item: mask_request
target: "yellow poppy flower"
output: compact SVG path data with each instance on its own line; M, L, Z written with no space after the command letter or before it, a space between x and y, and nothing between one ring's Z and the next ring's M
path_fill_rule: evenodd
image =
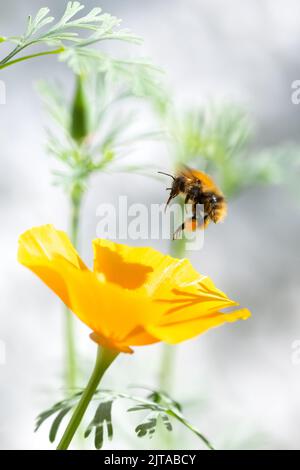
M198 273L187 259L176 259L150 248L135 248L101 239L93 240L94 260L94 270L90 270L81 259L65 233L55 229L51 224L30 229L20 236L19 243L18 260L42 279L45 284L53 290L76 316L92 330L91 338L104 347L122 352L132 352L132 346L146 345L161 341L177 343L195 336L221 324L249 318L250 312L246 309L236 309L228 313L221 312L225 308L238 305L217 288L209 278Z

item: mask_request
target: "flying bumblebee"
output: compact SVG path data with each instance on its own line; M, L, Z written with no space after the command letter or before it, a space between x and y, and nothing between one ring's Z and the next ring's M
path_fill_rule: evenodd
M191 202L192 206L192 217L184 221L178 228L173 235L173 239L177 238L183 230L192 231L199 229L205 229L211 221L215 223L223 221L227 212L227 203L222 193L210 176L205 173L198 170L192 169L185 166L180 170L176 176L162 172L158 172L174 179L173 180L172 186L166 190L170 190L170 194L166 204L166 209L171 200L180 194L185 196L185 204ZM203 217L199 219L197 212L197 205L203 205Z

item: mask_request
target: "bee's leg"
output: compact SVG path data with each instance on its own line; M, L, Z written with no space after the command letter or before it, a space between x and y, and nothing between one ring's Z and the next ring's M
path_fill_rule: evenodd
M198 221L197 227L201 230L207 229L205 228L208 226L211 221L210 217L206 214L205 214L203 219L200 220L202 221Z
M199 207L200 203L202 207L203 206L203 202L199 200L200 201L195 202L192 207L192 214L194 219L197 220L197 228L203 229L204 228L209 224L210 220L210 219L207 213L203 212L203 210Z
M188 193L185 198L184 205L184 211L187 212L187 207L185 206L189 203L190 199L190 195Z
M172 239L172 240L176 240L179 239L181 234L184 230L185 226L185 222L183 222L175 231L173 234Z
M191 218L183 222L176 230L173 235L172 239L175 240L179 238L179 236L184 230L193 232L194 231L198 229L203 230L207 227L210 222L210 218L206 213L203 220L198 220L197 216L195 215Z
M211 220L209 216L207 214L204 216L204 220L201 228L205 229L209 224Z
M180 192L178 185L173 185L171 189L171 191L168 199L166 203L165 210L166 212L167 207L172 199L176 197Z
M181 224L176 230L173 235L172 239L174 240L178 239L181 234L184 230L191 231L195 231L197 228L197 220L195 216L191 217L193 218L188 219Z
M173 195L172 190L171 192L168 199L166 203L165 210L166 212L167 208L167 207L172 199L177 196L175 195Z

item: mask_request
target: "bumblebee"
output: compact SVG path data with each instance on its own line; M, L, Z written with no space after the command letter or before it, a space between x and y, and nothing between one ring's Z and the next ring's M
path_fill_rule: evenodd
M178 228L173 235L173 239L177 238L180 233L185 230L189 231L193 231L197 229L205 229L211 221L217 223L223 221L227 213L227 203L221 191L210 176L203 172L187 167L182 167L176 176L162 172L158 172L172 178L173 182L171 187L166 189L171 191L166 204L166 209L172 199L181 194L185 197L185 204L192 203L192 217L184 221ZM203 205L203 217L199 219L197 212L197 205Z

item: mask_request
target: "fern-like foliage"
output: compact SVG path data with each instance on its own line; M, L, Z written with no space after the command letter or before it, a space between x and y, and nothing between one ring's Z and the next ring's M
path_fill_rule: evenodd
M137 437L141 438L146 437L151 438L155 434L159 421L163 424L164 428L169 432L173 431L172 421L176 421L180 423L188 430L195 434L202 442L206 447L212 450L213 446L207 438L185 418L182 412L180 404L165 393L153 390L145 397L131 395L127 393L117 392L110 390L98 390L94 395L93 402L97 405L92 419L84 432L84 437L87 438L92 434L94 435L94 445L96 449L101 449L105 443L105 439L112 440L113 436L113 424L112 411L114 403L119 400L124 400L133 404L126 410L131 413L137 412L143 413L143 417L140 423L136 426L135 431ZM82 392L78 392L73 396L53 405L51 408L43 412L38 416L35 431L49 418L54 417L50 427L49 436L50 442L54 442L59 428L63 420L76 406L81 396Z
M0 61L0 69L8 66L16 62L49 53L56 53L60 55L60 60L67 62L72 69L77 73L86 71L87 67L96 67L103 68L109 61L109 57L90 47L95 44L102 41L111 39L131 42L141 44L141 38L137 36L127 29L120 28L121 20L107 13L103 13L100 7L93 8L87 15L80 16L80 12L84 9L84 5L77 1L69 1L61 18L57 21L50 14L49 8L45 7L40 9L35 16L29 16L25 33L21 35L8 37L0 36L0 42L11 42L16 45L13 51ZM29 47L39 45L47 48L47 50L22 57L18 59L12 59L21 52Z
M51 443L55 441L58 429L63 419L68 413L77 403L80 397L82 392L79 392L68 398L57 403L47 410L39 414L36 420L35 433L46 420L51 417L55 415L55 418L52 423L49 434L49 439Z
M254 127L249 115L244 109L234 103L228 103L217 105L195 106L185 109L178 109L169 96L163 102L166 106L157 106L157 101L154 102L165 127L170 145L171 155L175 169L182 163L205 171L215 177L228 199L240 193L245 189L266 184L281 184L288 181L292 183L295 178L299 178L300 156L300 149L295 145L282 145L272 148L259 149L255 148Z
M139 141L161 138L161 132L157 130L147 130L135 131L135 125L139 109L136 104L142 105L147 103L149 83L155 84L157 72L136 66L131 75L126 68L115 75L108 72L98 72L90 74L84 78L78 75L73 100L66 99L62 86L45 82L39 83L39 91L52 122L47 130L47 151L57 162L54 172L55 184L62 186L66 193L70 195L75 190L84 193L89 177L96 172L103 171L118 171L147 173L147 167L143 165L126 165L126 157L135 147Z
M113 436L112 411L113 399L106 399L108 400L101 401L97 408L92 420L86 429L84 435L85 438L89 437L92 431L94 431L94 444L96 449L101 449L103 445L104 441L104 432L106 428L108 440L112 440Z

